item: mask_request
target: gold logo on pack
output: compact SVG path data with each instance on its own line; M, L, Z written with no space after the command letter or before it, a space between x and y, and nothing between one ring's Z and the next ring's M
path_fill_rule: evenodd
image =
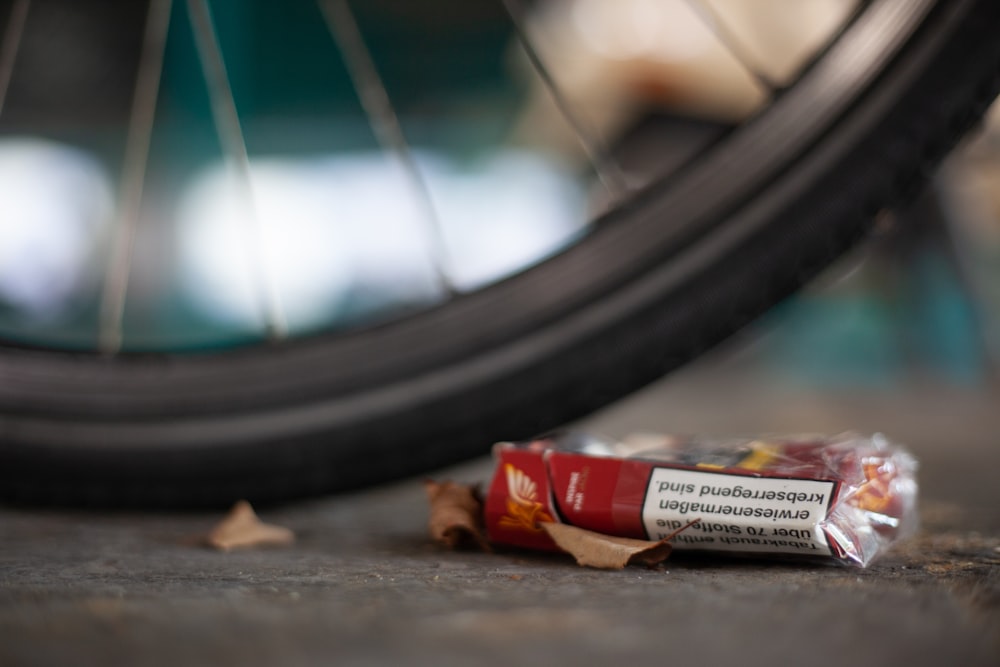
M531 532L540 532L539 523L554 521L552 516L545 511L543 504L539 501L537 484L523 471L508 463L504 467L508 491L508 496L506 502L506 513L499 521L499 525L505 528L525 530Z

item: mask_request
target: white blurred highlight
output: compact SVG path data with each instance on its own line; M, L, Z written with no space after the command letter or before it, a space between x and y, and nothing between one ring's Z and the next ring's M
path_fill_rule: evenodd
M30 139L0 140L0 299L27 315L45 317L66 308L79 292L91 286L99 271L101 250L100 243L113 208L112 187L108 175L100 164L83 152L56 143Z
M404 174L382 154L366 153L320 159L256 159L250 168L258 216L268 243L262 255L291 332L310 330L335 320L343 308L378 311L399 304L426 304L445 298L431 260L427 226ZM517 271L568 244L584 224L583 195L567 176L538 156L511 151L469 164L458 164L438 155L418 152L417 159L437 208L448 256L443 271L459 290L475 289ZM252 327L261 322L260 301L254 291L253 266L246 239L249 230L241 212L246 210L226 170L220 164L197 177L181 199L179 233L182 286L191 299L210 317Z

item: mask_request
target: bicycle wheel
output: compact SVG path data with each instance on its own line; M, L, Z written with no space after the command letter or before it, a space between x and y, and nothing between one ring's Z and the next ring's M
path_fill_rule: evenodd
M802 284L864 236L877 212L905 200L992 101L1000 83L1000 6L990 0L874 0L866 3L793 85L776 93L772 102L666 179L652 183L603 214L588 234L565 250L516 275L411 315L352 332L315 335L201 354L108 354L8 346L0 351L0 496L8 500L101 504L199 506L227 503L239 497L268 501L348 489L418 472L486 452L494 439L527 437L585 414L661 376L736 331Z

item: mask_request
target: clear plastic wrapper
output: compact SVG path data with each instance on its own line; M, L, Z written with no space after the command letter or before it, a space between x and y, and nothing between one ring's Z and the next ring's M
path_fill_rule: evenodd
M540 549L555 548L539 525L552 520L610 535L657 540L696 520L694 524L674 538L674 548L800 558L866 566L896 540L916 529L916 461L905 449L880 435L789 436L719 439L650 435L632 436L619 443L575 432L522 443L499 443L494 450L498 465L486 499L486 524L491 542Z

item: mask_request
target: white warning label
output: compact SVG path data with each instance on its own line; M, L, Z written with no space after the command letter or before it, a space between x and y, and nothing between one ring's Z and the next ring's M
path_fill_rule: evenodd
M836 483L829 481L748 477L714 472L655 468L652 472L643 508L642 519L650 540L660 539L695 519L701 521L673 539L676 548L756 552L831 555L822 527Z

